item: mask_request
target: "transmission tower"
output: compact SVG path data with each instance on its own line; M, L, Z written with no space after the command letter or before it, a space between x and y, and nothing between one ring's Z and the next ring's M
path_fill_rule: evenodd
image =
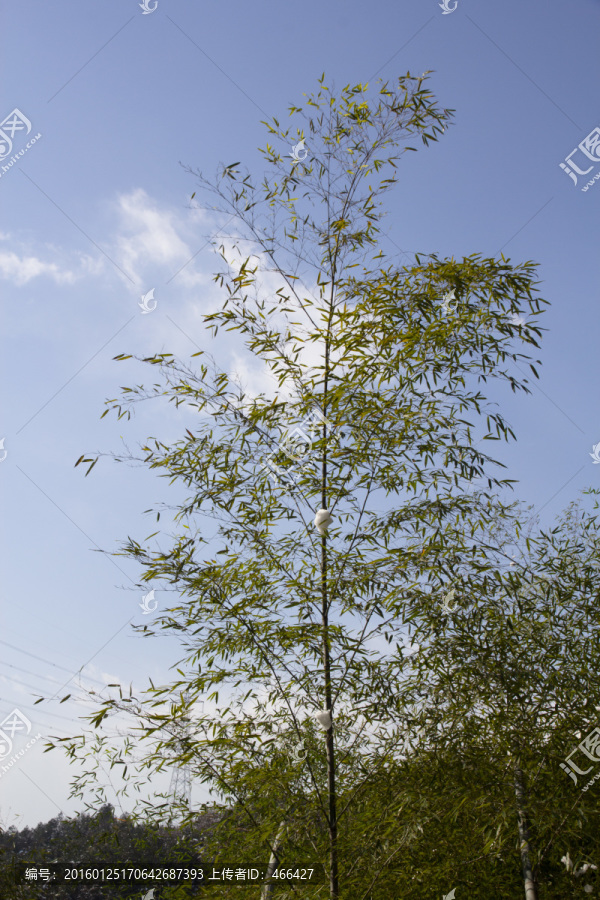
M174 766L171 778L169 793L175 803L184 803L189 810L191 802L191 766L189 761L181 765ZM188 716L184 715L178 722L177 727L178 739L177 744L180 754L184 750L186 743L186 737L188 740L192 733L192 725ZM186 691L183 696L184 702L187 704L190 692Z

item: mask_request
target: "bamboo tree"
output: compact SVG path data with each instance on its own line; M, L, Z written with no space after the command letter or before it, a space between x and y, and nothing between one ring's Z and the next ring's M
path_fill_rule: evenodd
M226 294L222 309L203 317L208 331L240 331L248 351L268 369L279 385L277 394L249 396L200 349L199 371L163 352L138 362L159 368L161 383L124 389L122 397L107 401L107 408L128 419L136 402L162 396L179 408L187 426L175 445L149 438L138 455L128 453L114 458L144 464L191 491L174 509L177 532L167 548L130 538L119 552L141 564L143 585L162 583L181 595L155 624L187 638L185 664L173 684L149 688L143 700L122 694L106 699L90 720L99 733L111 712L126 708L139 720L140 741L115 744L100 734L91 752L85 736L65 743L70 758L87 757L88 769L73 782L76 797L94 787L99 801L105 790L88 758L108 755L111 767L122 766L126 786L137 786L170 762L193 764L196 774L244 816L255 847L275 852L273 837L287 807L298 804L293 821L303 849L326 863L331 900L375 890L401 846L389 846L376 871L355 871L346 824L374 781L400 758L410 717L406 706L414 663L403 651L408 626L438 632L447 560L469 562L461 576L474 596L485 596L490 583L489 531L513 514L495 493L508 484L490 471L498 463L478 445L514 436L499 412L493 412L477 385L493 377L527 393L530 389L509 364L531 359L515 345L535 347L541 331L534 324L543 302L535 295L534 266L471 256L458 261L416 256L414 266L385 265L380 241L381 198L398 180L398 162L415 134L427 145L445 130L452 111L438 109L422 78L406 75L394 87L380 82L373 99L366 85L346 86L337 98L326 86L290 114L305 120L311 158L290 165L270 143L263 153L276 174L259 188L233 164L224 167L214 186L198 174L201 186L219 197L218 211L235 216L242 233L232 247L219 247L227 269L214 277ZM205 712L187 746L180 749L175 722L190 712L198 695L217 705L222 684L241 690L212 716ZM298 466L281 423L304 421L311 414L321 428ZM392 835L404 800L398 797L382 810L380 828L399 844ZM313 518L320 507L332 521L317 543ZM212 554L205 517L218 522L220 549ZM261 289L260 275L272 272L281 284L272 296ZM289 146L290 134L274 118L268 133ZM450 288L461 301L449 315L441 302ZM294 741L309 745L302 764L289 753ZM169 803L143 804L145 816L162 815ZM274 481L262 461L268 452L281 479ZM287 737L274 734L274 714L286 725ZM375 651L369 642L384 637L390 652ZM313 719L326 715L325 742ZM81 457L89 474L98 459ZM310 349L319 357L315 366L306 357ZM155 626L139 630L151 637Z
M522 542L518 533L488 549L491 576L482 590L474 592L466 581L461 586L453 558L446 561L453 583L459 585L451 615L439 610L437 628L433 623L433 609L415 631L421 647L416 658L411 697L427 682L431 700L423 705L416 721L426 724L424 747L434 747L445 770L451 760L468 767L471 777L464 786L451 772L436 788L436 797L443 807L447 799L476 808L479 816L470 825L470 839L490 859L519 847L523 889L527 900L537 897L538 886L556 882L562 853L579 847L576 868L600 850L600 843L589 818L594 803L584 792L586 778L573 785L561 770L562 761L582 736L596 725L600 701L600 687L593 674L600 661L598 597L600 593L600 573L597 562L600 546L598 515L583 512L573 505L550 531L532 530ZM417 780L424 797L428 796L436 766L428 765ZM511 897L509 886L505 895L495 882L494 894ZM445 877L461 872L451 862ZM432 623L427 632L424 622L427 617Z
M537 900L538 895L532 872L528 821L526 812L524 808L523 774L517 759L514 766L515 789L515 794L517 803L518 825L523 878L526 900Z
M267 883L264 884L261 893L261 900L269 900L273 893L273 881L268 882L279 863L279 851L282 845L287 823L285 819L280 823L278 831L273 844L273 848L267 869L266 877Z

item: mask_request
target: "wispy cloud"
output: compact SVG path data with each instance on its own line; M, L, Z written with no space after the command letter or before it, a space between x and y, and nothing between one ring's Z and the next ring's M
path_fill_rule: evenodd
M49 278L58 284L72 284L91 274L98 273L100 266L98 262L87 256L80 256L76 266L62 265L56 262L48 262L38 256L29 254L25 251L20 253L13 250L0 250L0 278L10 282L17 286L22 286L37 278ZM9 240L9 235L3 234L0 239Z
M205 218L196 211L169 209L161 206L140 187L130 192L119 195L114 204L117 217L116 238L113 245L112 253L121 267L127 271L142 284L147 280L150 270L155 274L158 267L162 268L165 281L181 267L185 266L177 277L178 284L187 287L208 282L208 273L198 272L193 261L186 265L206 240L198 236L198 219Z

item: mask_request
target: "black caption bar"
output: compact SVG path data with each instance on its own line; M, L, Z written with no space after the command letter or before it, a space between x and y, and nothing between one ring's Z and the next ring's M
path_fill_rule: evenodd
M208 885L218 883L245 883L260 884L265 882L268 871L268 864L237 864L217 863L207 866L199 862L184 864L180 861L170 864L140 865L93 862L72 864L59 863L40 865L33 863L21 863L14 867L16 885L47 883L62 884L86 883L91 884L147 884L155 886L186 882ZM268 881L273 884L298 883L320 883L326 879L323 867L314 864L288 865L275 868Z

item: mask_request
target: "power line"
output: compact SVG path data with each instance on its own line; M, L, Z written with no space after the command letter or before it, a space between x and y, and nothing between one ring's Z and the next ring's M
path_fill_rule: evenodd
M39 705L35 707L38 715L42 714L51 719L54 716L61 718L67 718L52 712L47 708L41 709ZM39 689L34 686L22 681L17 681L13 679L12 684L29 688L35 691L39 694ZM4 664L16 669L41 678L43 676L37 676L36 674L12 665L6 663ZM72 697L73 702L77 702L84 703L89 701L85 698ZM124 724L128 724L124 721L120 722L117 720L113 720L113 723ZM22 706L26 706L20 700L15 702ZM75 718L71 718L70 721L80 721L80 719ZM0 678L6 678L8 677L0 673Z
M71 669L64 667L17 647L4 641L0 640L0 644L1 644L26 655L66 672L69 672L73 677L77 674L83 674L80 669L73 673ZM106 683L85 674L84 678L106 687Z
M37 696L41 696L41 693L38 687L19 680L3 673L0 673L0 678L9 679L9 683L16 685L20 685L29 688L35 692ZM36 678L39 678L45 682L52 681L59 683L59 679L52 679L48 676L41 676L35 673L7 663L0 663L0 665L6 665L21 672L32 675ZM72 699L76 702L86 702L84 698L73 697ZM76 686L81 690L86 690L81 686Z
M34 686L22 681L13 680L8 683L12 686L26 687L34 691L37 696L41 695L40 694L39 689ZM70 699L72 702L79 703L87 703L91 705L91 702L88 698L71 696ZM6 678L6 676L0 674L0 678Z
M55 683L60 683L60 679L54 679L46 675L39 675L36 673L14 665L0 661L0 665L4 665L42 680L45 682L52 681ZM39 695L39 688L22 681L23 680L13 680L13 683L17 685L22 685L35 691ZM85 698L73 697L73 702L87 702ZM0 678L8 678L10 677L0 672ZM86 690L80 685L76 686L81 690ZM99 693L94 696L100 697ZM104 685L104 687L108 687L108 685Z
M56 713L52 712L48 713L54 717L66 720L72 722L77 722L81 720L77 717L69 717ZM21 703L20 701L14 701L18 706L26 709L30 709L36 711L44 712L44 710L39 710L39 706ZM6 699L8 698L0 697L0 702L5 702L10 704L12 701Z
M2 640L0 640L1 644L51 666L66 672L73 674L71 670L65 667L59 665L37 655ZM105 688L109 685L91 676L83 675L80 671L79 674L86 679L100 685ZM33 675L39 678L48 679L48 676L41 676L8 663L1 663L2 664ZM83 719L66 717L55 713L49 712L49 716L55 716L73 722L79 722ZM33 707L26 704L21 704L27 709L35 709L36 712L42 712L38 706ZM127 728L127 720L122 723ZM59 680L54 679L56 683Z
M58 726L53 723L46 723L42 722L41 725L47 729L51 728L55 730L69 738L76 737L71 734L59 726ZM32 727L32 731L34 730Z
M38 674L6 662L0 661L0 665L7 666L21 672L31 675L44 681L53 681L60 684L59 679L54 679L49 676L45 675L38 675Z
M40 692L38 688L27 683L22 681L17 680L13 678L9 679L4 675L0 675L0 679L7 679L9 688L12 687L16 688L17 687L29 688L34 694L34 699L40 696Z
M47 729L51 728L61 733L69 738L76 739L80 734L72 734L66 731L52 721L41 721L36 719L41 725ZM55 713L49 713L48 716L52 717L53 716L75 723L79 720L69 718ZM25 704L18 704L18 708L33 709ZM41 712L42 716L46 717L46 713ZM36 707L37 716L40 714ZM117 736L121 736L118 732Z
M17 671L31 675L45 682L51 681L57 684L61 684L61 680L54 678L45 674L40 674L0 660L0 666L6 666L16 670ZM93 679L89 676L85 675L84 677L90 680L94 680L103 687L107 687L107 684ZM25 652L24 650L19 652Z

